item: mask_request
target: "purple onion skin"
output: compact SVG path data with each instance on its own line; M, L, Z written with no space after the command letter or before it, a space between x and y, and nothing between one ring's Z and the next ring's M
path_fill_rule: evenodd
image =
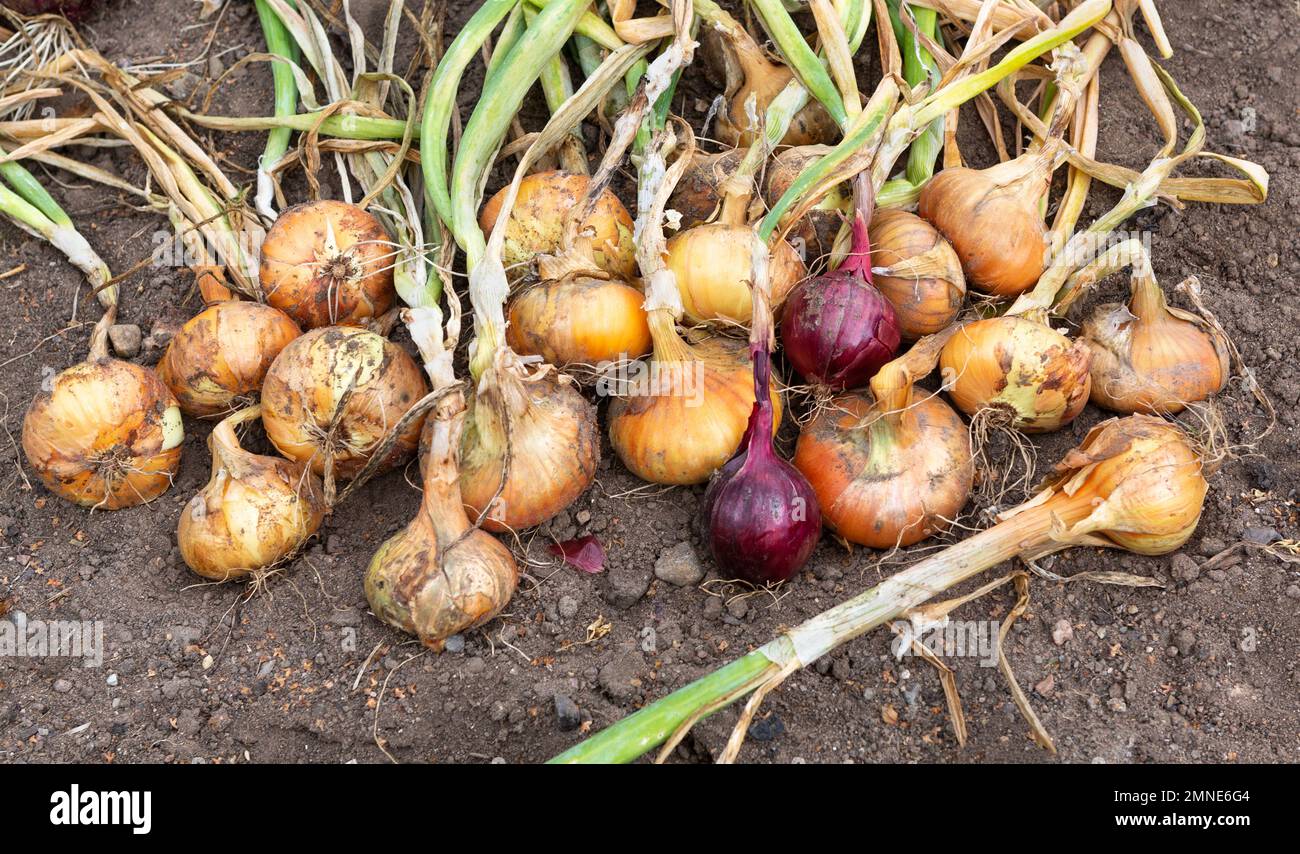
M0 4L9 9L23 15L30 16L45 14L61 14L69 19L74 21L84 18L93 8L96 4L96 0L0 0Z
M804 566L816 546L821 530L821 513L811 485L797 469L776 454L771 441L773 412L764 375L761 396L757 396L739 452L716 473L705 494L703 509L714 559L724 577L738 577L757 585L788 580ZM771 369L764 351L758 359L769 365L760 371L765 375Z
M813 383L836 390L860 387L866 384L884 364L893 358L901 341L901 334L894 309L890 303L873 285L870 269L870 246L864 221L860 218L854 223L854 237L852 251L838 270L801 282L787 298L780 330L783 348L789 361L802 376Z

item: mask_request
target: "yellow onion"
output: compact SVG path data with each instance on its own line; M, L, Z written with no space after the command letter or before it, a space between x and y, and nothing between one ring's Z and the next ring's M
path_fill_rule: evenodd
M331 325L357 326L385 313L394 302L394 245L378 219L360 207L336 200L322 200L303 204L284 210L268 232L261 250L260 282L268 303L290 315L304 330Z
M591 179L587 176L555 170L531 174L521 180L505 231L502 258L512 280L520 279L537 256L555 253L560 247L568 212L584 200ZM599 269L626 280L635 274L635 251L632 240L633 222L625 207L610 190L605 189L596 198L592 212L580 225L579 230L588 234L592 258ZM489 233L493 230L507 191L507 186L489 199L480 212L479 223L484 232Z
M918 213L940 231L959 256L968 286L1001 298L1018 295L1035 284L1044 271L1049 244L1039 205L1051 182L1051 160L1038 151L980 171L959 166L942 170L925 184L920 193Z
M853 198L846 185L838 183L817 200L815 204L789 231L788 235L801 239L805 247L805 256L810 266L817 260L826 258L832 251L841 228L852 210ZM772 159L767 168L764 197L769 207L774 206L799 176L815 162L832 150L828 145L809 145L786 149Z
M523 290L508 306L507 343L519 354L541 356L546 362L559 367L578 365L593 366L641 356L649 351L651 344L650 334L642 304L644 297L639 290L623 282L576 271L557 279L547 279Z
M685 230L712 220L719 211L724 194L723 189L729 177L736 171L745 154L741 149L730 149L716 154L696 153L669 197L668 208L677 212L680 216L677 226L678 230Z
M47 489L60 497L83 506L113 510L149 502L169 489L180 461L184 433L180 408L165 384L149 369L108 356L107 334L117 312L111 307L94 330L88 360L58 373L34 399L26 412L22 432L22 447L29 463Z
M1130 303L1099 305L1081 328L1080 337L1091 350L1091 400L1104 408L1123 413L1142 412L1169 414L1181 411L1189 403L1206 400L1224 387L1229 375L1228 346L1221 332L1195 315L1169 306L1146 260L1134 265Z
M157 369L159 375L176 397L184 413L200 417L227 413L237 408L240 401L254 397L260 390L266 373L274 359L287 344L302 333L288 314L267 305L245 301L227 301L211 305L185 323L172 340Z
M423 466L423 497L415 518L400 532L386 541L373 556L364 579L365 594L374 614L385 622L417 636L426 645L440 650L446 638L487 622L507 605L516 587L519 572L510 551L493 536L472 526L462 503L456 464L464 415L463 395L451 394L426 420L425 434L428 450Z
M518 531L541 524L567 508L592 483L600 459L600 442L594 407L579 393L572 379L545 368L533 376L523 376L512 353L503 347L496 362L484 372L468 405L465 428L461 440L460 476L461 498L474 517L482 516L482 526L494 532Z
M834 398L800 431L793 462L813 486L824 521L848 541L884 550L911 545L949 527L968 499L974 478L969 431L959 416L939 396L912 388L915 380L932 371L945 336L923 338L908 353L884 366L871 381L872 395L849 393Z
M951 246L933 226L914 214L896 209L884 209L875 211L869 229L873 253L874 285L893 305L903 338L912 339L940 332L955 320L965 299L966 289L960 261Z
M948 393L958 408L971 417L986 409L998 410L1008 415L1010 426L1026 432L1048 432L1067 424L1083 409L1089 398L1091 353L1087 345L1070 339L1040 322L1019 315L1006 315L966 323L949 339L941 354L940 365L945 375L954 377Z
M735 454L742 440L755 401L752 365L744 342L717 336L690 345L679 336L668 312L662 309L649 312L655 351L649 360L636 363L625 386L610 389L609 425L611 444L626 467L642 480L664 484L702 484ZM773 432L778 428L781 417L780 395L773 389Z
M714 125L714 137L730 147L747 148L757 137L759 129L749 111L761 121L771 103L794 77L792 69L769 61L760 47L741 27L737 26L721 34L720 39L706 38L706 45L717 50L726 77L725 104L718 112ZM838 127L822 105L813 98L794 116L786 133L781 141L781 145L798 146L832 142L838 135Z
M262 390L262 419L268 436L279 452L290 459L308 465L316 474L326 476L327 486L335 478L351 478L367 463L372 450L410 407L425 394L425 381L415 361L399 346L372 332L352 327L326 327L308 332L287 345L269 368ZM379 470L388 470L409 456L418 445L420 422L416 422L398 439Z
M272 566L292 555L321 526L326 510L321 481L304 466L278 457L252 454L241 447L234 427L261 416L261 406L253 405L225 419L214 428L207 441L213 457L209 483L189 501L180 516L176 537L182 557L192 570L203 577L219 581L240 579Z
M674 273L685 314L692 321L726 321L748 325L752 314L752 299L748 283L753 279L753 254L759 239L752 226L736 221L719 221L701 225L675 235L667 243L666 267ZM806 274L805 265L788 242L781 240L772 249L768 263L774 311L778 311L788 293Z

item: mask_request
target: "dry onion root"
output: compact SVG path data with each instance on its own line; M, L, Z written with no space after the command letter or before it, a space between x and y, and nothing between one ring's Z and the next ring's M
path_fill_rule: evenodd
M210 305L185 323L170 343L157 369L159 375L176 397L184 413L198 417L212 416L232 412L240 400L254 397L260 390L267 371L282 349L301 334L301 330L287 314L268 305L246 301L229 301Z
M425 394L425 384L418 366L402 348L374 333L357 328L339 326L313 330L290 342L274 361L264 381L262 393L262 419L268 436L279 452L290 459L308 465L313 472L326 478L327 491L333 478L351 478L368 462L371 452L411 406ZM379 467L386 471L408 457L417 448L420 426L417 421L400 437Z
M191 499L181 513L176 537L184 562L199 575L217 581L238 580L267 569L291 556L320 528L326 509L321 481L304 465L277 457L252 454L241 447L234 427L260 416L262 407L253 405L225 419L216 426L207 440L212 454L212 469L209 483Z
M358 326L387 312L395 297L393 279L394 245L378 219L363 209L341 201L323 200L302 204L285 210L270 228L262 246L260 282L269 304L285 312L305 330L331 325Z
M34 471L49 490L60 497L88 508L114 510L149 502L167 490L179 465L184 434L180 407L171 392L153 370L108 356L108 331L117 313L112 305L94 328L88 359L61 372L35 398L25 414L22 433L23 450Z

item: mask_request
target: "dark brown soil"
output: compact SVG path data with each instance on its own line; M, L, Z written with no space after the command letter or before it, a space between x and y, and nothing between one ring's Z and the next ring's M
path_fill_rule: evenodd
M680 589L653 578L659 554L685 541L712 567L694 524L702 489L641 489L606 448L596 486L558 519L527 536L518 551L529 572L506 615L464 638L463 650L433 654L368 615L361 574L377 545L406 522L419 501L412 469L378 479L328 521L317 544L250 602L239 585L206 586L182 564L173 536L180 508L207 478L206 423L189 422L183 464L173 489L149 507L87 514L36 487L16 444L23 412L42 381L83 356L93 313L80 278L51 247L0 225L0 268L27 267L0 282L0 425L0 600L29 619L103 620L106 661L97 669L66 658L0 658L0 760L119 762L370 762L399 761L539 762L577 742L582 732L561 730L556 707L576 703L584 730L596 731L894 571L867 550L849 554L827 536L804 574L775 596L721 600L738 592L716 582ZM1157 274L1168 287L1192 274L1278 407L1279 425L1257 448L1217 473L1198 532L1178 554L1157 559L1078 548L1050 564L1058 574L1105 568L1155 577L1163 589L1033 582L1031 608L1010 635L1009 658L1060 753L1056 759L1033 744L1000 674L970 658L953 660L972 735L964 750L955 745L936 673L917 659L895 660L886 631L866 635L788 681L766 704L741 759L774 762L1294 762L1300 759L1300 574L1295 566L1249 546L1208 568L1204 562L1264 528L1297 539L1298 314L1300 137L1296 5L1288 0L1231 5L1191 0L1162 5L1176 56L1166 65L1206 117L1211 149L1256 160L1272 175L1272 196L1257 208L1205 205L1145 211L1133 224L1152 233ZM107 1L84 27L88 40L116 61L200 60L191 71L209 76L195 3ZM128 207L124 199L56 173L57 194L116 272L148 256L166 221ZM1160 144L1153 124L1114 57L1103 70L1100 158L1140 168ZM151 329L189 316L200 306L188 272L148 267L124 287L124 321ZM221 114L262 114L270 105L269 72L252 64L220 87L210 109ZM211 45L225 65L263 46L251 4L231 3ZM606 573L589 576L555 562L546 544L590 532L610 552ZM1237 382L1220 399L1233 441L1257 434L1265 419ZM720 748L737 715L730 709L701 725L679 756L699 760ZM1041 463L1050 464L1105 415L1090 407L1071 429L1033 440ZM212 141L242 181L261 147L259 136L215 136ZM69 151L140 182L143 167L123 149ZM965 608L965 619L1001 619L1014 602L1008 589ZM964 123L967 152L983 164L992 156L973 113ZM1116 191L1095 189L1084 221L1113 205ZM353 2L374 36L385 4ZM1116 276L1096 298L1119 299L1126 283ZM698 120L700 100L685 94L678 109ZM1073 637L1058 645L1051 637L1059 621L1069 622ZM609 633L585 643L597 623ZM304 181L287 188L305 198Z

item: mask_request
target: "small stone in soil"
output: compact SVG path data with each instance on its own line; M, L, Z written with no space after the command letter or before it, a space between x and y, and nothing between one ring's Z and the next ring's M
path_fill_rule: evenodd
M734 618L738 620L744 618L748 611L748 606L746 600L742 598L734 598L727 603L726 608L729 614Z
M1268 527L1248 527L1243 532L1242 537L1246 542L1263 545L1269 544L1282 538L1276 528Z
M697 585L703 578L705 571L692 545L688 542L682 542L662 552L655 564L654 573L657 578L680 587Z
M459 634L455 634L447 638L444 643L444 648L446 652L453 654L459 654L463 652L465 647L465 639L463 635Z
M1300 600L1300 585L1292 584L1286 590L1286 596L1295 600Z
M772 712L766 717L753 723L749 729L748 734L751 739L758 742L766 742L771 741L784 733L785 729L783 722L776 713Z
M562 595L558 604L558 612L560 616L567 619L573 617L577 614L579 607L577 599L569 595Z
M1034 691L1040 696L1046 698L1052 694L1055 688L1054 675L1050 674L1034 686Z
M723 605L720 597L714 596L710 596L706 600L703 606L703 614L705 618L712 621L716 621L720 619L722 615Z
M58 693L68 693L72 690L73 686L71 682L65 679L59 679L54 682L54 690Z
M1061 618L1055 624L1052 631L1052 637L1053 641L1057 646L1061 646L1073 638L1073 629L1071 624L1068 619Z
M1200 575L1200 568L1194 559L1184 553L1177 553L1171 557L1171 570L1174 577L1187 582L1195 581Z
M561 731L567 732L575 730L581 723L581 715L578 705L565 694L556 693L553 698L558 725Z
M626 609L636 604L647 591L653 577L652 573L649 569L637 564L614 564L606 574L605 583L602 590L603 597L612 605L621 609Z
M115 353L124 358L131 358L139 354L142 340L142 333L140 327L134 324L114 324L109 329L109 339Z
M1190 630L1184 629L1176 634L1174 638L1173 643L1180 655L1186 656L1191 652L1195 645L1196 641L1195 635Z

